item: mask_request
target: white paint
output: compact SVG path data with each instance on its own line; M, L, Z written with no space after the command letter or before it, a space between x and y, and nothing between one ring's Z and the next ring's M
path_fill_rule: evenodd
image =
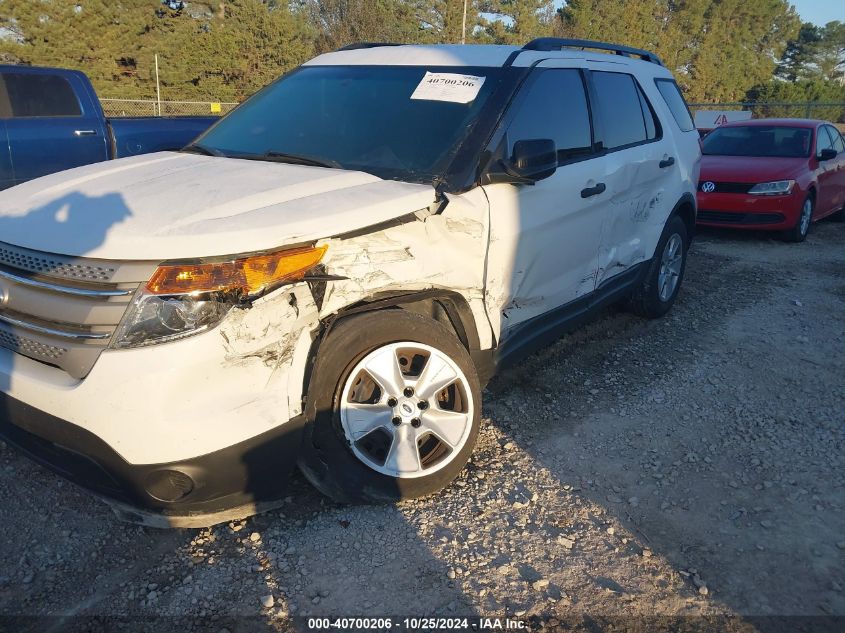
M483 191L478 187L460 196L452 196L442 213L415 220L374 233L343 240L328 240L329 248L323 262L329 273L350 278L328 283L320 316L333 314L343 308L381 292L422 290L440 288L456 292L465 298L474 316L482 346L488 349L493 343L483 304L483 293L489 217L488 203Z
M403 45L366 48L356 50L332 52L321 55L305 63L304 66L327 65L382 65L386 64L400 66L466 66L501 67L512 53L520 49L516 47L489 45Z
M467 104L475 100L486 78L477 76L451 73L436 73L426 72L424 76L410 98L414 100L421 100L440 101Z
M604 165L600 159L575 163L561 168L552 176L531 186L500 184L484 187L491 204L491 234L487 270L486 304L490 321L503 338L507 338L507 331L520 323L578 298L594 290L598 250L600 245L602 208L606 201L601 195L583 199L579 191L601 181Z
M156 260L226 255L271 249L355 230L425 208L435 200L432 186L383 180L364 172L167 152L90 165L40 178L0 193L0 240L33 249L91 258ZM59 223L55 215L62 210L65 220Z
M88 376L83 381L76 381L61 371L0 348L0 383L8 395L94 433L132 464L159 463L191 458L230 446L271 429L286 421L288 407L286 371L258 357L236 358L224 343L219 329L177 342L125 351L110 350L103 353ZM289 326L294 327L295 318L288 314Z
M9 395L88 430L104 440L130 463L143 464L187 459L236 444L284 423L302 411L303 383L319 321L382 293L444 289L466 298L484 350L493 347L511 327L592 292L597 284L652 256L667 215L685 191L694 195L700 165L697 132L680 133L652 79L671 76L664 67L636 60L568 51L561 53L530 52L520 55L516 63L634 71L664 125L663 141L560 167L555 175L532 186L491 185L447 197L447 204L436 211L432 186L388 181L360 172L173 153L162 153L89 166L39 179L0 193L0 240L42 251L119 260L156 260L225 255L271 249L308 241L329 245L323 263L328 273L346 278L327 282L320 306L305 282L283 287L247 309L234 309L215 330L176 342L129 350L104 352L86 379L76 382L64 372L0 349L0 384ZM401 64L453 66L501 66L516 48L402 46L329 53L308 64ZM579 191L600 181L608 184L606 194L583 199ZM669 155L677 158L675 167L661 171L655 164ZM366 228L404 216L411 219L379 230Z

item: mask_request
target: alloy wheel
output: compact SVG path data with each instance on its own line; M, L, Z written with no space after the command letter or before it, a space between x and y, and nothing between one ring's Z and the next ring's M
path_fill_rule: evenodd
M416 342L398 342L379 347L356 363L344 384L339 405L341 426L354 455L373 470L393 478L414 478L428 475L446 466L458 455L470 436L475 411L468 379L454 361L436 348Z

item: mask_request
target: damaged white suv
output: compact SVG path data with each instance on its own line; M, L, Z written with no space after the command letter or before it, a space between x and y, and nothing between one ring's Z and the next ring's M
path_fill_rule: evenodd
M323 493L342 501L388 501L430 494L446 486L467 463L479 430L482 385L496 369L538 348L604 305L623 301L642 316L661 317L677 298L695 218L695 196L700 158L698 136L671 73L649 52L595 42L542 39L523 47L359 45L320 56L280 79L244 103L182 152L153 154L60 172L0 193L0 433L10 444L108 500L125 517L158 525L197 526L251 514L276 504L295 464Z

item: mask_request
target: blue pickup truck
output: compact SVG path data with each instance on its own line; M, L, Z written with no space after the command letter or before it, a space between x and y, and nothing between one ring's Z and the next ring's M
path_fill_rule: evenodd
M0 65L0 190L47 174L95 162L159 151L180 149L209 127L218 117L168 117L106 118L92 85L83 72L71 70L22 66Z

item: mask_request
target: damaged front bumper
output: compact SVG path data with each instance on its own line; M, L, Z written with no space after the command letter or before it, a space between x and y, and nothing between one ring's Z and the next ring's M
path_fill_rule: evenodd
M202 456L167 463L138 465L129 463L105 442L89 431L0 393L0 436L38 463L101 497L122 519L155 527L204 527L225 521L244 518L277 506L298 456L304 419L299 416L272 430L234 445Z
M302 437L302 383L317 316L305 283L259 300L250 309L235 309L218 328L180 341L129 350L105 350L84 380L75 379L60 369L0 348L0 436L52 470L106 499L125 518L155 526L198 527L247 516L270 508L283 496L289 475L297 463Z

